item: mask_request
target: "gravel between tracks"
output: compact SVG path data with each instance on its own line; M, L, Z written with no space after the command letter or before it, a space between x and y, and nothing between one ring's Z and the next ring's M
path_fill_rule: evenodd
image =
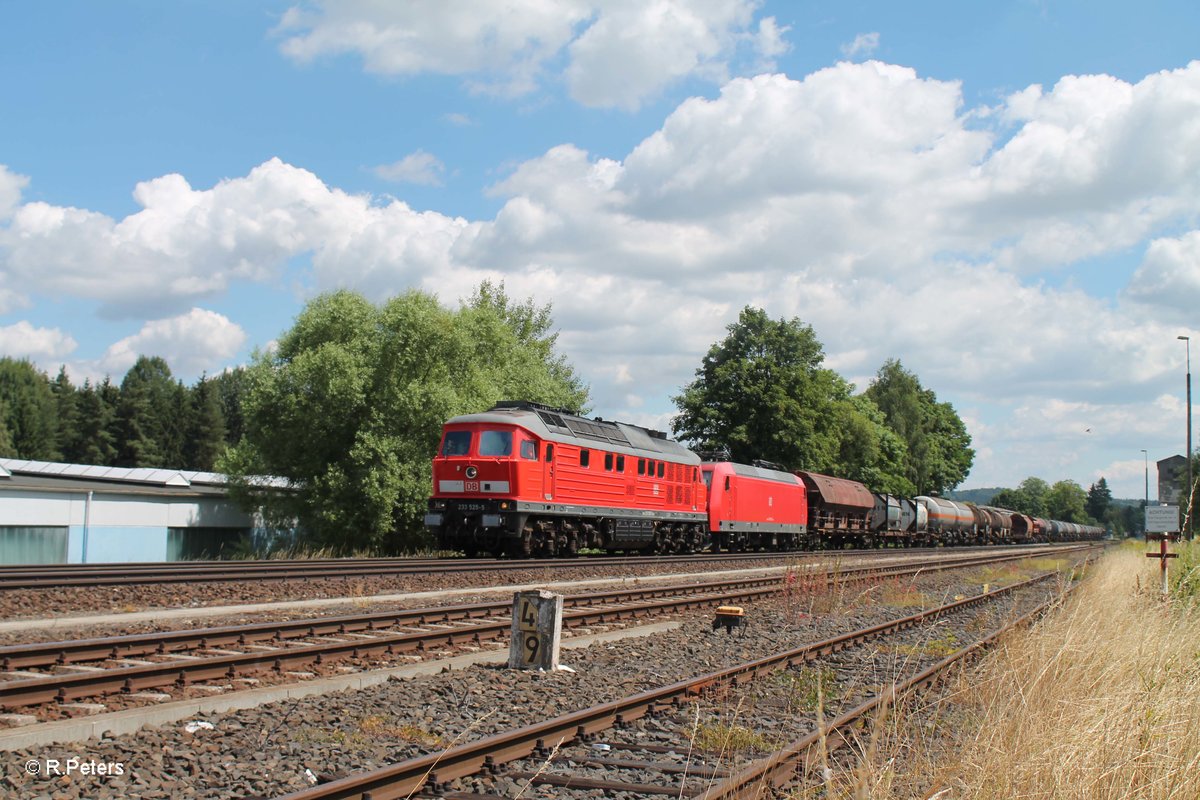
M706 613L689 614L683 628L648 639L631 639L564 652L563 661L578 671L541 674L480 667L407 681L394 681L363 691L277 703L253 709L203 717L214 729L186 733L184 723L144 730L135 735L10 753L6 755L0 794L55 797L235 797L277 794L308 786L305 770L323 776L373 768L438 750L458 740L482 736L591 705L906 614L960 594L978 593L982 580L996 581L995 567L985 576L978 569L880 583L869 589L853 586L836 595L802 593L750 606L751 626L745 638L711 631ZM123 765L124 774L116 777L74 776L69 780L36 778L25 773L26 761L72 756Z
M746 569L768 566L782 567L831 556L799 553L795 559L776 559L725 561L716 559L699 562L607 566L582 563L577 567L540 567L532 561L528 569L385 576L341 577L177 584L137 584L124 586L78 587L0 591L0 619L49 617L81 613L125 613L155 608L179 608L339 597L368 599L373 595L428 591L451 588L470 588L568 580L645 577L664 573L700 573L723 569Z

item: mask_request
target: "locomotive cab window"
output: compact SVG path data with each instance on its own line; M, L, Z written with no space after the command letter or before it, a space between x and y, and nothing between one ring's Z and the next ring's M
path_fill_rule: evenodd
M545 451L545 462L553 462L554 447L553 443L547 443Z
M606 471L613 471L614 459L612 453L606 453L604 460L604 467Z
M581 449L580 454L580 465L583 467L588 467L590 462L590 451L586 449Z
M512 454L513 435L511 431L488 430L481 433L479 445L479 456L508 456Z
M536 461L538 458L538 445L536 442L528 440L522 440L520 444L520 452L522 458Z
M701 474L706 487L711 489L712 478L713 474L711 470L703 470Z
M443 442L441 453L442 456L460 456L469 454L471 442L471 431L451 431L446 433Z

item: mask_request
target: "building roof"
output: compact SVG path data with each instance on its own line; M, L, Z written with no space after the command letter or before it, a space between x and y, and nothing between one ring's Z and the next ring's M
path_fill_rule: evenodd
M229 478L223 474L207 472L143 468L125 468L38 461L7 458L0 458L0 488L7 486L29 488L36 486L82 490L96 490L151 494L174 493L225 494ZM264 477L256 481L261 486L272 488L288 488L286 478Z

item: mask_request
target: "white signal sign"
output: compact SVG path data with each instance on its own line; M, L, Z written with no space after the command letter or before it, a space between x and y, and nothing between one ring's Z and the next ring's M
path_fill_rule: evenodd
M1147 506L1145 510L1145 530L1149 533L1171 533L1180 531L1179 512L1178 506L1164 505L1157 506Z

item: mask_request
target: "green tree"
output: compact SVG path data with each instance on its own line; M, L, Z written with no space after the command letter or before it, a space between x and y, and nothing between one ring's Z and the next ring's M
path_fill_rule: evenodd
M822 367L824 352L811 327L797 319L773 321L763 310L747 307L741 311L738 321L728 326L728 335L710 348L694 378L674 400L680 412L672 422L673 432L701 449L727 450L733 460L744 462L762 458L795 469L831 471L838 463L841 440L838 429L840 404L850 400L850 386L834 371Z
M886 425L883 414L869 397L861 393L838 403L836 407L838 416L837 426L840 434L840 444L837 463L833 472L843 477L858 481L877 491L911 497L915 488L903 472L907 456L905 445L899 436Z
M71 460L77 463L106 466L116 466L117 452L114 435L115 409L111 404L115 391L106 377L100 387L93 386L87 379L77 395L77 434Z
M63 365L51 385L55 401L57 422L56 427L56 449L61 459L68 462L77 463L79 438L78 395Z
M5 413L3 422L9 434L11 450L18 458L35 460L54 461L59 459L56 403L50 380L29 361L5 357L0 359L0 405Z
M935 393L923 387L915 374L905 369L898 360L889 359L880 368L866 393L883 413L886 423L904 442L907 456L903 471L918 494L943 493L959 485L970 471L974 456L969 433L952 405L938 401Z
M1094 520L1105 520L1112 502L1112 495L1105 478L1101 476L1098 481L1090 486L1087 494L1086 511Z
M191 423L191 406L186 388L173 378L169 365L162 357L140 356L121 381L120 400L117 406L118 450L119 466L132 467L183 468L186 459L184 454L187 432Z
M0 457L16 457L16 452L11 439L7 425L7 411L5 402L0 398Z
M990 504L999 507L1036 517L1047 517L1047 498L1050 488L1046 482L1036 477L1028 477L1015 489L1003 489L994 496Z
M1070 480L1062 480L1057 482L1051 487L1046 495L1046 513L1049 518L1054 520L1077 523L1089 523L1094 522L1088 515L1086 510L1087 494L1078 483Z
M187 435L185 449L185 463L188 468L203 471L212 471L219 457L226 447L226 435L224 419L218 390L214 383L203 374L190 393L190 425Z
M340 291L311 300L271 353L256 353L246 376L250 388L244 399L245 437L219 460L218 468L231 476L236 494L249 504L262 504L273 523L297 519L315 542L342 551L365 549L397 550L417 543L431 482L431 462L446 418L487 408L502 398L520 398L573 409L584 407L588 395L552 347L544 347L550 315L532 338L489 302L470 303L456 311L443 308L432 295L412 290L377 307L354 292ZM257 490L254 474L287 477L294 491L271 493Z
M211 379L218 396L225 427L226 443L230 445L238 443L242 438L244 430L243 402L249 388L246 368L238 367L223 372Z

